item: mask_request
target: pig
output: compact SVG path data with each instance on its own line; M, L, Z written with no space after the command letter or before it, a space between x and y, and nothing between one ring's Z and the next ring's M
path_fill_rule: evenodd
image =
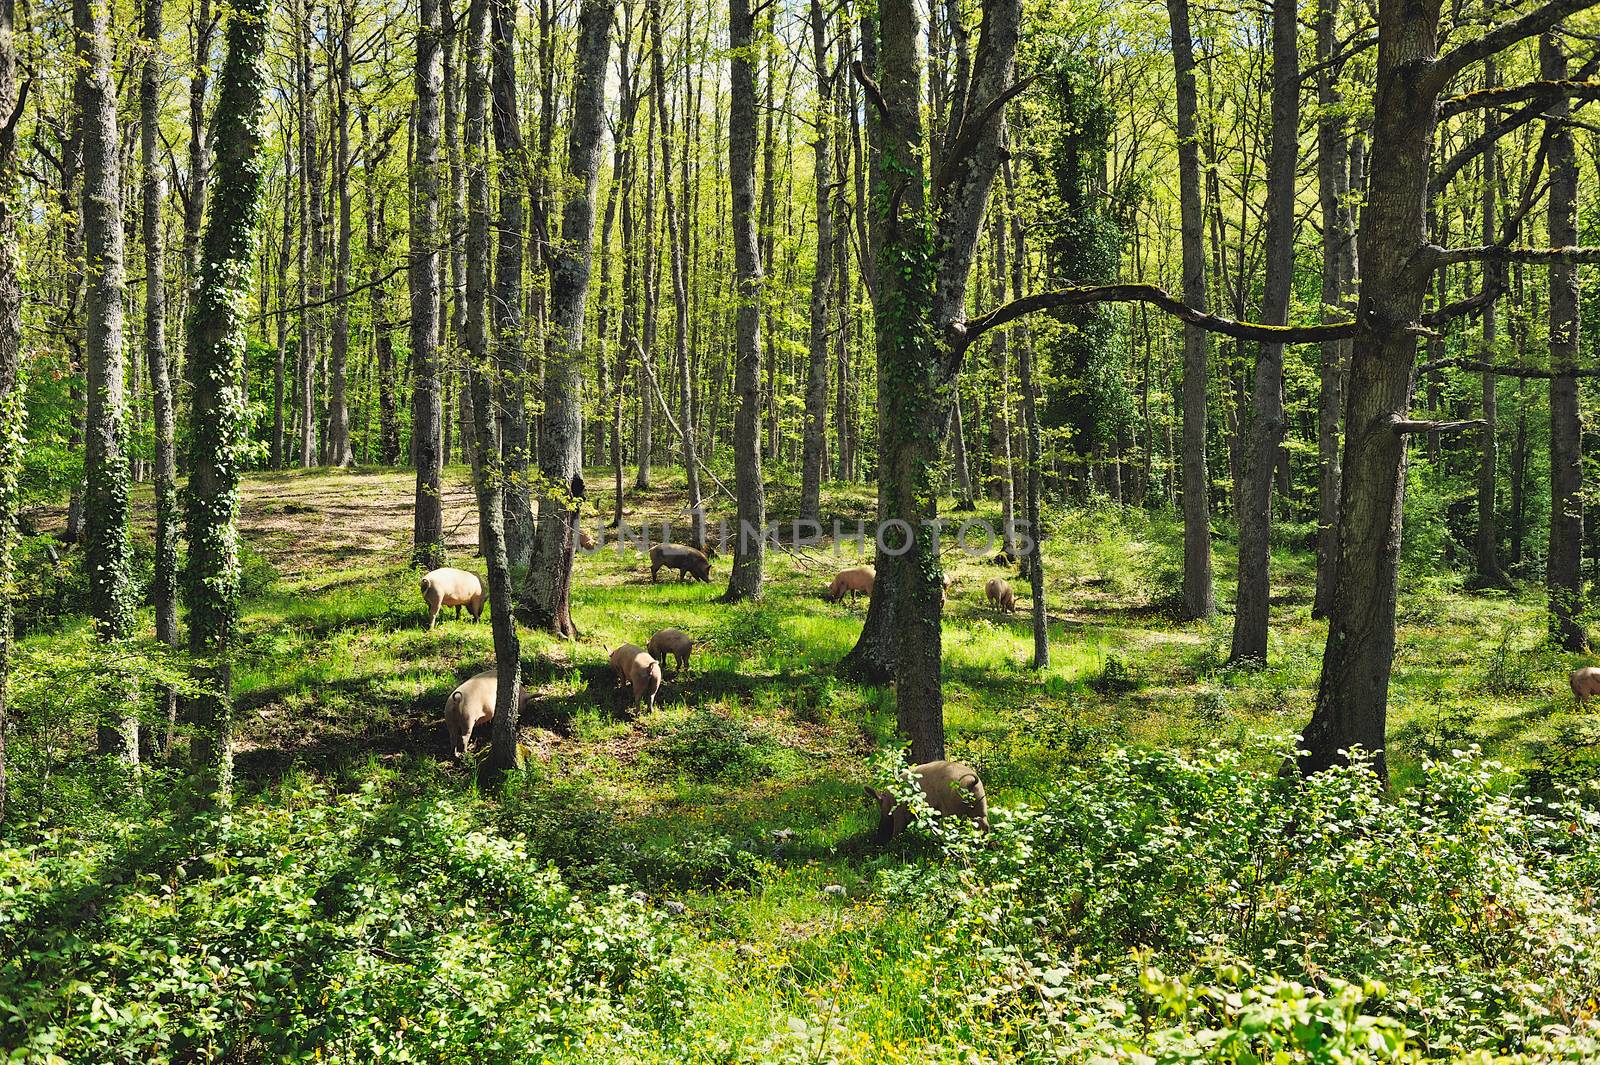
M989 831L988 809L984 785L974 769L960 761L940 760L913 766L911 770L930 806L941 815L961 816L975 821L984 832ZM886 845L902 832L912 819L912 811L907 805L898 802L890 791L865 786L864 790L868 805L876 805L879 813L877 841Z
M475 574L455 568L446 567L432 570L421 579L421 591L429 612L429 628L433 628L442 607L456 607L456 617L459 621L462 606L466 606L475 623L481 618L485 600L485 592L481 581Z
M875 569L869 565L841 570L824 592L824 599L830 602L836 602L842 599L845 594L849 594L854 604L859 593L871 597L875 583Z
M945 573L942 578L942 582L941 603L947 605L948 603L948 595L955 582L955 577L949 573Z
M585 551L594 551L597 545L597 542L594 536L586 531L580 530L578 534L577 541L579 548Z
M687 577L692 577L706 583L710 583L710 562L704 553L692 547L673 544L660 544L650 548L649 554L652 583L656 582L658 572L662 567L678 569L680 581Z
M1009 613L1014 613L1016 604L1014 591L1005 579L995 576L987 581L985 589L989 604L999 610L1003 610Z
M494 718L498 684L496 670L492 668L473 676L458 686L447 699L445 707L445 721L450 740L452 758L458 760L466 756L474 728L478 725L491 723ZM519 710L526 710L531 700L531 694L524 688L520 693Z
M1572 692L1579 703L1586 706L1588 697L1600 693L1600 667L1583 667L1573 671L1570 675L1569 680Z
M677 673L687 668L694 644L693 639L679 629L669 628L658 631L653 635L647 646L647 653L660 663L664 663L669 655L675 660Z
M617 677L619 684L632 684L635 712L643 704L652 712L655 708L655 700L662 683L661 665L648 653L633 644L624 644L610 652L610 664Z

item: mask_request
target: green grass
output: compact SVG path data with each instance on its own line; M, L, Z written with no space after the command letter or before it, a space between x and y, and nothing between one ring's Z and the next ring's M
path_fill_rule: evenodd
M641 556L607 551L578 559L571 603L578 639L522 632L523 674L535 697L523 734L535 757L484 819L528 835L533 852L589 887L614 879L683 904L702 983L714 989L691 1021L710 1061L783 1030L787 1017L849 1013L854 1025L833 1051L841 1060L908 1061L929 1025L919 991L933 975L916 945L897 937L899 916L870 893L876 871L915 858L915 844L886 853L868 843L871 816L860 799L873 753L894 741L893 691L840 680L833 667L854 641L867 605L827 604L819 593L843 560L824 550L770 553L764 599L732 607L717 602L729 569L719 557L711 584L650 581ZM1226 667L1229 618L1177 625L1156 609L1176 591L1181 529L1174 518L1107 507L1054 513L1046 552L1052 666L1035 672L1024 582L1016 616L996 615L983 602L983 582L1002 569L950 550L946 567L957 576L944 624L946 721L951 755L977 764L997 807L1043 799L1065 766L1125 745L1184 750L1290 736L1309 718L1326 627L1309 617L1313 559L1303 551L1275 551L1270 662L1259 670ZM449 619L430 632L408 555L410 481L403 473L295 473L250 478L243 515L247 541L278 575L246 603L234 688L242 722L239 767L247 802L275 803L285 782L321 778L339 787L382 773L478 803L470 770L447 764L441 705L452 687L493 661L489 625ZM1390 763L1398 788L1411 784L1425 758L1473 743L1517 769L1534 768L1571 705L1564 674L1578 659L1542 652L1543 604L1539 595L1468 595L1447 580L1403 587L1390 719ZM656 711L633 719L605 664L608 649L672 625L698 640L691 669L668 680ZM40 747L53 709L41 703L50 659L82 624L23 640L15 726L30 771L71 762L88 728ZM462 472L452 469L446 508L452 563L479 571ZM661 521L677 512L679 485L664 477L650 493L629 495L629 519ZM870 516L870 489L839 485L826 496L824 515ZM1230 544L1217 543L1219 600L1232 599ZM596 1060L604 1028L564 1052L569 1060ZM848 906L821 891L828 884L845 886Z

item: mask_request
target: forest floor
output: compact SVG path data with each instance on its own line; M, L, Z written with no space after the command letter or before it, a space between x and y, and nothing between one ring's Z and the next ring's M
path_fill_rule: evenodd
M840 680L833 666L855 641L867 604L827 603L819 594L836 569L855 563L853 544L837 559L828 545L805 552L770 551L764 599L734 607L719 603L729 563L717 558L711 583L651 581L640 554L606 549L577 560L572 591L576 641L522 632L523 675L535 698L522 732L531 757L512 800L487 806L486 821L527 838L533 857L555 863L580 890L622 883L682 906L699 957L728 990L696 1023L731 1039L824 994L841 1002L872 999L879 976L829 953L856 930L892 919L872 889L884 865L916 859L871 842L875 816L861 799L874 753L894 742L893 691ZM1176 624L1158 609L1177 588L1181 530L1176 520L1109 506L1046 515L1051 667L1034 672L1026 583L1011 576L1020 598L1015 616L987 609L982 585L1000 570L992 561L948 550L945 567L957 577L944 618L945 692L950 755L980 767L993 807L1044 801L1066 766L1091 760L1119 745L1194 752L1219 743L1269 766L1310 713L1326 626L1310 619L1312 556L1299 548L1275 552L1270 664L1259 670L1226 666L1230 614L1209 623ZM412 480L406 472L364 471L250 475L241 504L248 591L234 685L242 724L238 767L246 802L264 802L307 780L346 790L376 776L479 803L471 769L448 763L441 707L455 685L492 663L490 625L449 618L430 631L409 556ZM1537 595L1467 594L1447 580L1409 578L1401 591L1399 645L1391 699L1390 764L1400 789L1418 779L1423 761L1475 743L1515 768L1536 768L1554 727L1574 711L1565 673L1579 661L1542 650L1543 602ZM634 717L606 667L608 649L672 625L698 642L690 669L669 678L656 711ZM451 563L482 573L465 471L451 469L444 504ZM682 506L682 482L661 476L653 489L626 493L629 522L670 520ZM823 512L850 520L872 514L870 487L832 486ZM883 1023L875 1038L902 1038L917 1025L911 1005ZM1231 545L1218 541L1218 599L1232 600ZM609 512L609 473L592 471L591 500ZM25 638L21 657L43 658L50 634ZM772 513L792 512L792 485L774 488ZM83 749L88 737L54 739L52 750ZM850 903L842 909L826 886L841 884ZM976 515L998 521L992 503Z

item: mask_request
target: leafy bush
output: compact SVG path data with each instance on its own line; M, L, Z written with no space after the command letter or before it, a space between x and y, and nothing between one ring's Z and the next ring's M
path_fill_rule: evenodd
M1091 689L1102 695L1123 694L1137 689L1139 685L1137 680L1131 673L1126 664L1119 656L1113 654L1107 656L1100 670L1089 682Z
M1484 688L1489 694L1500 696L1528 694L1544 687L1549 677L1560 671L1553 648L1547 640L1530 649L1517 649L1512 643L1517 627L1508 624L1502 630L1500 641L1490 656L1484 677Z
M956 832L937 836L944 860L931 868L885 869L879 887L915 914L927 955L939 972L937 1015L953 1018L1000 1012L1022 1041L1064 1059L1259 1061L1411 1060L1478 1050L1582 1057L1600 1048L1593 1003L1600 995L1600 907L1591 888L1600 869L1600 814L1565 799L1549 805L1496 789L1499 767L1470 758L1428 764L1424 784L1401 796L1385 795L1361 765L1301 782L1252 765L1248 755L1215 750L1203 756L1118 751L1069 776L1044 806L992 813L996 829L986 841Z
M442 799L392 801L371 784L356 794L336 796L315 785L226 817L152 819L124 833L51 832L0 847L0 1041L20 1062L319 1061L513 1062L538 1058L540 1048L583 1031L595 1009L620 1010L636 1024L670 1028L687 988L674 934L659 916L618 890L589 899L573 894L557 873L532 863L523 840L483 833L463 804Z
M769 735L737 718L702 708L695 710L687 720L671 727L652 749L652 756L697 782L737 783L752 780L769 768L776 745Z

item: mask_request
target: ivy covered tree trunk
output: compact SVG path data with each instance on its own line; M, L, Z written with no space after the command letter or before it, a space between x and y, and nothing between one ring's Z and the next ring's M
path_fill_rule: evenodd
M755 214L756 97L753 46L753 18L748 0L730 0L730 45L729 164L732 189L732 221L737 294L735 324L735 388L738 404L735 416L734 451L737 517L730 579L724 598L729 602L761 596L764 566L766 510L760 439L761 308L763 281Z
M467 22L465 116L463 146L467 201L465 342L473 399L474 438L477 452L474 474L479 516L479 544L486 568L497 676L497 691L491 753L483 768L490 783L515 765L520 689L520 648L512 606L511 576L505 541L504 472L494 430L493 364L487 319L490 278L490 204L488 162L488 113L489 109L488 30L490 0L470 0Z
M1571 263L1556 263L1549 268L1549 341L1551 376L1549 388L1550 417L1551 511L1546 583L1549 597L1551 637L1566 651L1586 650L1587 636L1581 616L1583 606L1581 580L1583 530L1581 414L1576 370L1579 350L1579 269ZM1570 118L1571 102L1564 96L1547 110L1547 134L1549 175L1548 247L1563 248L1577 244L1577 198L1578 174ZM1568 77L1568 62L1558 32L1545 33L1539 46L1541 78L1560 82Z
M18 477L22 456L26 411L21 362L22 300L17 222L18 211L17 144L14 133L0 137L0 821L4 820L8 791L6 748L9 670L12 649L14 556L19 502ZM16 77L15 0L0 0L0 129L20 106Z
M816 192L816 264L811 287L808 372L805 396L801 491L798 518L820 522L820 488L825 466L825 441L828 398L830 292L833 281L833 187L831 127L834 120L827 40L827 20L820 0L811 0L810 11L813 62L817 81L816 136L814 142L814 176Z
M1184 537L1183 614L1188 620L1208 619L1216 612L1210 539L1210 483L1206 456L1209 337L1198 324L1184 324L1182 465ZM1185 304L1199 312L1208 308L1198 123L1198 102L1188 0L1168 0L1176 90L1182 272L1182 294Z
M1270 612L1270 537L1274 474L1285 425L1283 402L1283 344L1263 341L1258 349L1245 451L1240 513L1236 608L1230 662L1266 663ZM1286 324L1294 265L1295 193L1299 127L1299 77L1296 0L1273 0L1271 126L1267 184L1264 290L1261 311L1264 324Z
M540 440L541 495L537 536L521 605L529 623L569 638L577 634L570 615L570 589L579 510L585 490L582 474L582 380L584 360L585 318L593 254L594 207L598 184L606 68L614 0L585 0L580 11L580 26L564 189L569 193L562 212L561 241L552 245L551 258L554 333L546 356L545 403Z
M408 276L410 296L410 332L413 366L413 398L412 454L416 472L414 506L413 563L426 571L437 568L445 562L441 485L444 456L441 452L441 391L440 382L441 272L439 183L443 31L439 0L421 0L415 71L416 114L412 166Z
M89 0L75 0L73 10L78 71L77 99L83 122L83 178L82 201L86 287L85 324L86 422L85 565L88 573L90 606L100 641L113 645L133 635L135 605L132 599L127 436L123 341L123 300L124 278L120 154L108 8ZM100 750L136 764L139 756L138 727L131 691L121 691L107 701L100 730Z
M256 248L263 178L262 128L267 88L266 48L268 7L265 0L237 0L230 10L220 92L213 121L217 146L211 203L203 236L199 284L189 322L189 381L193 395L186 519L189 548L185 584L192 660L204 693L197 697L196 716L208 743L210 782L221 806L232 800L232 737L231 656L239 618L238 486L247 443L247 421L242 387L252 263Z
M142 33L145 54L140 83L140 118L145 286L145 326L144 349L153 400L155 438L154 447L155 544L151 596L154 606L156 638L174 648L179 641L177 611L178 525L176 490L175 414L166 340L165 241L160 217L166 194L159 136L161 42L163 34L163 0L147 0ZM169 688L160 695L165 729L162 748L170 753L177 714L177 694Z

